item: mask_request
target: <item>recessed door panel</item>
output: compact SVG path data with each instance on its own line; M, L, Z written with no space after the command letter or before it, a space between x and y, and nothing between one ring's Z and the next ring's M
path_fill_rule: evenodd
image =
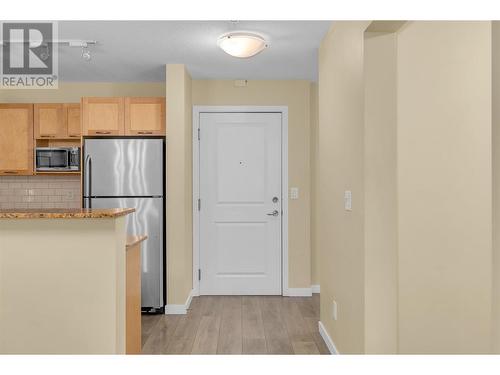
M249 223L241 222L220 222L215 224L217 241L215 247L216 277L231 277L241 275L249 275L266 277L269 272L267 255L270 254L267 250L267 227L266 222L253 222Z
M215 173L217 173L217 197L218 203L264 203L266 190L266 130L264 124L235 124L230 123L218 126L213 130L217 132L216 141L217 163ZM239 138L239 142L234 141Z

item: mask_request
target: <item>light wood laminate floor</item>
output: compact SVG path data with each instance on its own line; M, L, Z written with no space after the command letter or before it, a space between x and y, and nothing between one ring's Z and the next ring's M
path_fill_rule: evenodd
M184 315L142 315L142 354L329 354L328 350L318 331L319 309L319 293L310 297L252 296L203 296L193 298L188 314Z

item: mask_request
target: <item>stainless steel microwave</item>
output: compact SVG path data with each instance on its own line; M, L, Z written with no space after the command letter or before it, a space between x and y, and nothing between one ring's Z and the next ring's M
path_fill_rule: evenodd
M36 147L36 170L39 171L62 172L75 171L80 171L80 147Z

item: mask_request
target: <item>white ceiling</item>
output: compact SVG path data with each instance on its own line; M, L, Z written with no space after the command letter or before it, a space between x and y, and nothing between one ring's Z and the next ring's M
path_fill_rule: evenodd
M99 44L91 47L92 59L89 63L81 59L81 49L59 46L59 80L70 82L142 82L165 81L165 63L181 63L186 65L193 78L198 79L298 79L317 80L317 54L320 43L331 23L327 21L240 21L235 25L228 21L60 21L58 25L59 31L59 39L74 39L97 40ZM217 47L216 41L219 35L234 29L258 32L267 37L271 46L255 57L248 59L237 59L226 54Z

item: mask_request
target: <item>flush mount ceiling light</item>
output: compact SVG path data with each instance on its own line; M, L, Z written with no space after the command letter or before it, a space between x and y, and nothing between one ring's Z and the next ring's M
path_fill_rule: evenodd
M268 47L268 43L260 34L240 31L242 32L232 32L221 35L218 39L218 45L223 51L232 56L240 58L246 58L254 56Z

